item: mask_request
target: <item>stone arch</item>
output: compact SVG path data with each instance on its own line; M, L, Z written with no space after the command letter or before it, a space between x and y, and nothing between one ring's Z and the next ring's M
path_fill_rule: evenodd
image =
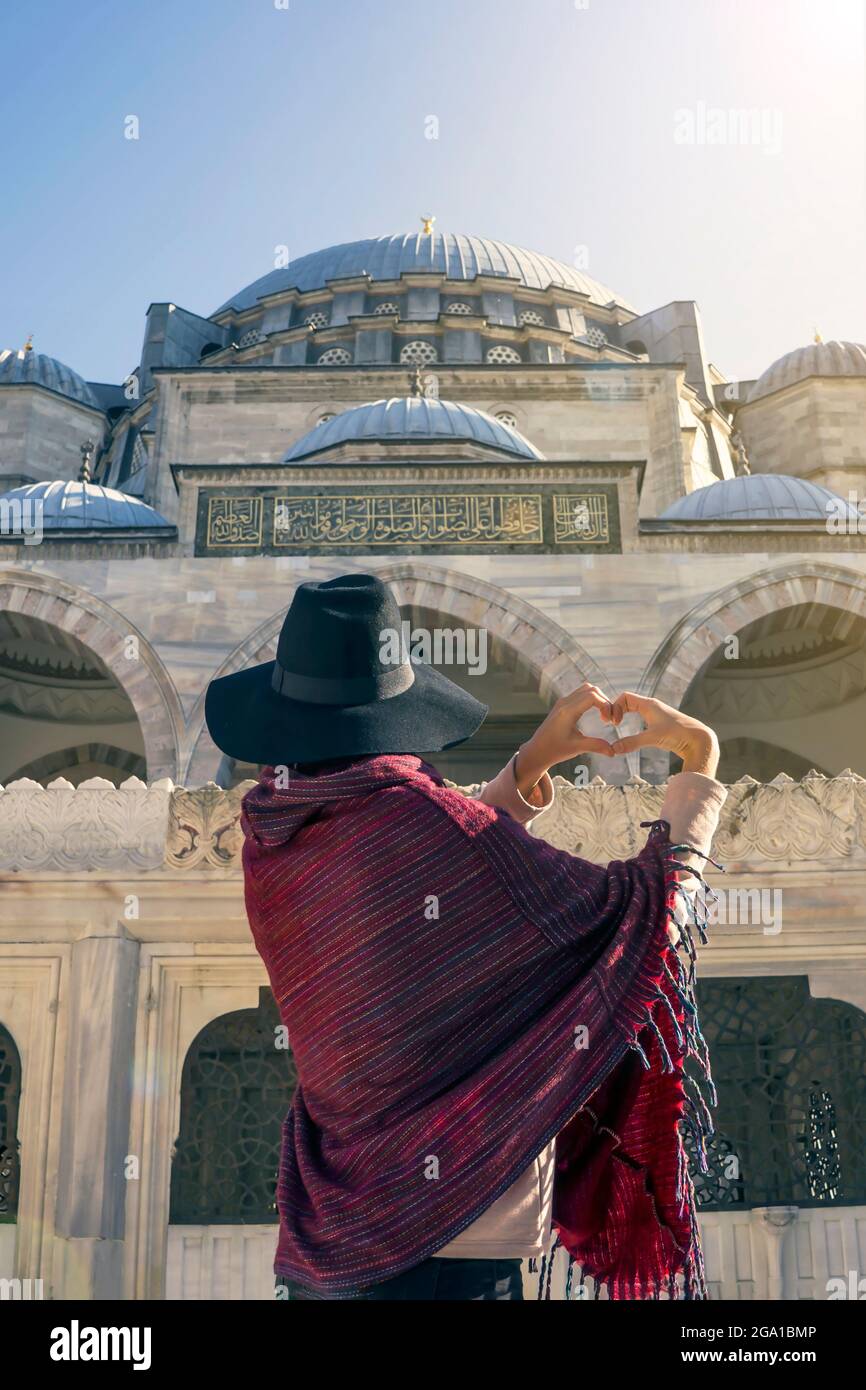
M502 588L462 572L414 560L405 560L373 568L380 578L391 585L401 606L413 605L442 613L472 626L486 626L492 640L512 649L537 681L541 697L551 703L586 680L606 688L606 676L581 645L565 629L530 604ZM286 609L282 609L259 625L226 659L213 678L228 675L247 666L272 660ZM198 785L214 776L222 757L215 748L204 725L204 693L198 699L190 717L192 751L186 774L187 785Z
M840 566L802 559L745 577L708 597L683 617L656 650L640 680L639 690L678 708L692 684L711 657L726 640L753 621L789 607L811 603L829 606L849 615L852 626L866 618L866 576ZM648 749L641 760L642 775L655 777L666 772L668 756Z
M150 782L165 777L178 777L180 732L183 728L183 715L176 689L156 652L132 621L101 599L56 576L6 570L0 572L0 611L11 611L36 618L72 636L97 655L130 700L142 731ZM138 639L139 660L131 662L125 654L125 644L131 635Z
M799 560L745 578L710 596L684 617L657 649L641 678L640 690L677 707L705 664L726 639L757 619L785 608L806 603L824 604L850 614L852 625L866 616L866 576L841 567L807 560Z
M77 766L94 763L106 768L117 769L124 775L121 781L133 776L145 781L146 773L145 760L136 753L111 745L90 742L51 752L24 765L7 779L7 784L26 778L39 782L52 777L65 777Z

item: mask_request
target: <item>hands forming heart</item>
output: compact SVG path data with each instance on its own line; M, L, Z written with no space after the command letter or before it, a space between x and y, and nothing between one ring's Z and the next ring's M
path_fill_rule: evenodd
M536 781L552 766L584 753L594 753L603 757L621 756L644 747L657 747L682 758L685 770L714 773L718 759L718 742L713 731L699 721L652 697L624 691L612 701L596 686L587 682L555 703L537 731L520 751L521 783L537 771ZM601 721L615 730L629 716L638 716L646 726L640 731L610 740L584 733L578 722L592 710L596 710Z

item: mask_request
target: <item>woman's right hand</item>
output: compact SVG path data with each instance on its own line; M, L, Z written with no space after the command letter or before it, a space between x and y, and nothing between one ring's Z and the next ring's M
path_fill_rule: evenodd
M611 722L617 726L627 714L634 713L643 718L646 728L641 732L618 739L610 746L613 755L621 755L643 747L655 747L671 752L682 759L684 771L699 772L714 778L718 767L719 745L715 733L708 726L655 698L629 692L625 692L611 702Z

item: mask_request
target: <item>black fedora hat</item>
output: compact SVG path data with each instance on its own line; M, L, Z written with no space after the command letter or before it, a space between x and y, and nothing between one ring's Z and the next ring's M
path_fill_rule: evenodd
M400 640L401 612L389 587L372 575L354 574L319 583L303 583L297 589L280 634L276 660L212 681L206 693L205 718L211 737L219 749L238 761L268 765L309 763L336 758L392 753L437 752L465 741L478 730L489 709L430 665L411 662L400 641L394 662L392 633Z

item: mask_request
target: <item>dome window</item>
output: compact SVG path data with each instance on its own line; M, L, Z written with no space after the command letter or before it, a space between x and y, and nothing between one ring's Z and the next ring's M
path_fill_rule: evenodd
M596 348L602 348L607 344L608 340L604 332L599 327L590 327L583 337L583 341Z
M303 321L304 326L316 329L325 328L329 323L329 316L325 311L317 310L308 314Z
M338 366L351 365L353 360L351 351L343 347L333 347L324 352L318 359L317 365L322 366Z
M522 360L520 353L510 346L502 345L498 345L488 350L485 361L489 364L504 364L511 365L520 364Z
M334 412L323 414L316 422L315 428L317 428L325 424L336 417L336 413Z
M521 312L518 321L520 326L525 327L535 326L542 327L547 326L543 315L535 310L529 309Z
M253 346L264 340L265 335L258 329L251 329L241 337L236 346L239 351Z
M438 362L439 358L437 349L432 343L422 340L415 340L405 345L402 349L400 355L400 363L421 366Z
M518 430L518 422L516 417L512 412L506 411L496 412L495 418L502 424L511 429Z
M399 317L399 305L391 301L386 301L377 305L373 311L375 315L389 315Z
M448 304L445 311L449 314L468 316L476 313L475 308L467 302L461 301L456 301Z

